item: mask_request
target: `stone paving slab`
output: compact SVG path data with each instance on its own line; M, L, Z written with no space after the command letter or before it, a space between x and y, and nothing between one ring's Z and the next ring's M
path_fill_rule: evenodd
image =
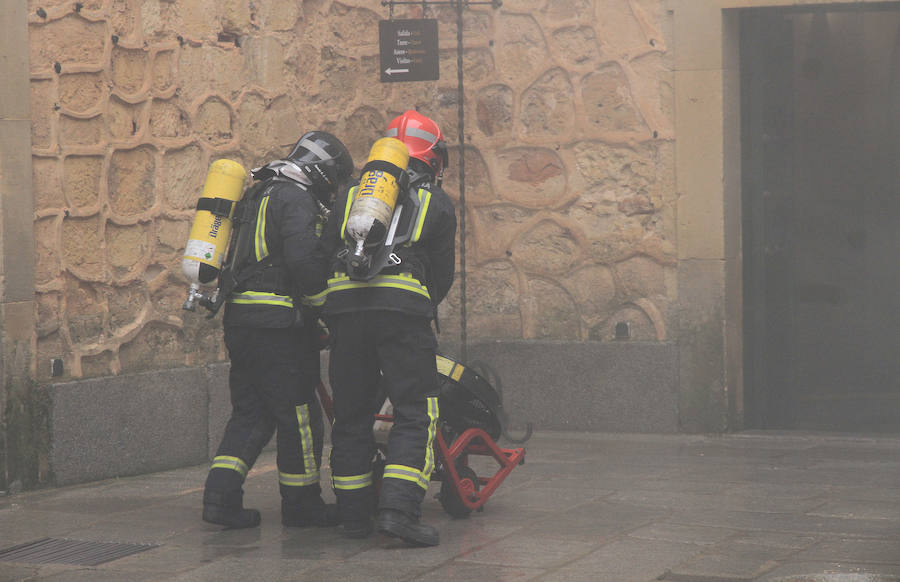
M643 582L655 579L675 565L685 562L705 551L703 547L696 544L667 541L643 540L627 536L610 542L590 554L561 568L541 579L554 581L579 580L589 581L604 580L626 582Z
M870 566L832 562L791 562L774 569L765 576L759 578L759 582L900 582L900 568L892 566Z
M751 544L733 540L727 540L697 556L672 568L671 573L666 579L683 580L710 578L725 578L729 580L752 580L770 570L796 553L793 549L775 546Z
M92 567L0 562L0 582L51 581L298 581L509 580L629 582L900 582L900 438L769 433L719 436L592 434L539 432L527 444L526 464L515 469L482 510L465 519L452 519L434 498L441 485L433 483L423 506L423 520L440 528L440 546L413 550L390 538L344 539L333 529L295 529L281 527L274 452L263 453L245 485L247 505L261 509L262 527L246 530L223 530L199 520L205 465L0 497L0 549L46 537L97 541L158 544L156 548Z
M842 538L827 540L801 552L797 556L798 560L814 561L819 560L828 560L844 562L856 562L893 565L900 566L900 540L892 539L888 540L880 539L853 539Z

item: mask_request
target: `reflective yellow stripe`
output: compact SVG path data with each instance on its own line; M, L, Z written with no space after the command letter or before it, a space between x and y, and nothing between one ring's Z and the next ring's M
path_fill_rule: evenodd
M433 444L435 438L437 423L439 416L438 397L429 397L426 401L427 413L429 420L425 453L425 457L422 471L410 466L390 464L385 467L383 478L391 478L404 480L412 482L427 490L435 464Z
M345 290L367 288L394 288L419 294L430 300L430 296L426 286L421 283L410 275L379 275L368 281L353 281L347 276L342 274L333 278L328 281L328 288L325 293L331 293Z
M315 461L312 435L309 420L309 409L307 404L295 407L298 425L301 455L303 459L305 473L297 474L286 473L279 471L279 483L286 486L294 486L299 487L319 484L320 474Z
M450 376L451 379L458 382L461 376L465 369L461 364L455 364L453 371Z
M362 475L346 476L332 476L332 482L335 489L342 490L354 490L373 485L373 476L371 472Z
M436 355L436 362L438 373L444 376L449 376L451 372L456 364L454 361L440 355Z
M319 471L314 471L301 474L292 474L279 472L279 483L286 486L291 486L298 487L314 485L319 483L320 478Z
M390 478L404 480L412 482L427 490L429 483L424 477L422 471L415 468L402 465L387 465L384 471L383 478L386 479Z
M426 484L425 487L427 490L427 484L430 480L431 474L434 468L434 455L433 442L435 438L437 422L439 417L438 397L429 397L427 400L427 412L429 417L428 436L426 447L426 454L425 463L422 472L423 478Z
M411 242L419 241L424 224L426 214L430 203L431 193L430 191L423 189L418 189L418 196L421 203L421 208L418 214L416 227L412 237Z
M359 186L355 186L350 189L347 198L344 213L343 219L340 231L340 235L342 239L344 239L347 223L349 218L350 208L358 190Z
M266 215L267 204L270 197L266 196L262 198L259 209L256 223L255 240L255 246L256 260L260 261L269 255L265 239Z
M309 295L301 297L301 304L314 307L320 307L324 305L327 296L328 288L319 293L314 295Z
M307 404L295 407L298 423L301 451L304 465L304 469L307 475L311 475L315 474L316 482L318 482L319 473L314 454L314 450L313 439L310 427L310 423L309 408Z
M229 469L238 473L245 478L249 470L247 464L242 459L231 456L216 456L213 460L211 468Z
M452 379L458 382L465 369L465 367L454 361L439 355L436 355L436 361L437 369L439 374Z
M293 308L292 297L260 292L248 291L240 293L233 294L229 300L229 302L237 304L254 305L270 305L291 308Z

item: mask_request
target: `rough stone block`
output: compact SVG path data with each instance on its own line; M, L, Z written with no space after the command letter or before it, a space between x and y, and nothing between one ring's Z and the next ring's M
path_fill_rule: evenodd
M141 329L140 333L128 343L122 344L119 350L119 356L123 372L149 371L155 369L166 369L185 364L187 346L185 345L183 332L175 326L160 322L147 322Z
M231 113L227 105L222 101L216 98L210 98L201 104L194 120L194 125L198 133L212 145L222 145L233 138Z
M678 431L678 406L677 347L672 343L630 342L613 343L545 341L474 342L468 349L468 364L473 366L479 361L487 363L501 380L504 406L514 427L532 422L535 429L651 433L672 433Z
M105 22L90 22L73 15L42 25L31 25L29 30L30 64L32 71L44 71L52 69L57 62L64 66L75 62L81 65L97 66L101 65L104 53L104 47L107 36Z
M57 170L59 164L57 158L41 157L34 156L32 160L32 175L34 206L37 211L46 210L65 206L63 191L60 174Z
M512 134L513 109L513 92L511 88L505 85L494 84L480 90L476 101L477 127L488 137L496 135L500 136Z
M100 278L104 270L104 266L98 249L103 249L99 217L85 218L78 218L70 217L62 222L62 256L67 267L74 272L93 278Z
M123 271L127 271L138 266L144 258L149 249L150 236L148 227L140 224L119 226L114 224L107 224L106 229L107 255L110 266L119 274Z
M259 85L271 89L280 86L283 79L284 48L276 37L266 35L261 37L250 37L244 45L248 69L254 82Z
M117 142L130 142L136 139L141 133L143 129L143 119L142 112L143 104L133 104L125 102L114 95L110 97L105 120L109 135Z
M59 81L59 104L69 110L81 113L96 107L101 102L105 89L105 82L100 73L77 73L61 75Z
M559 284L538 277L534 277L528 280L527 293L523 303L529 307L529 311L525 326L526 337L544 339L573 340L580 337L578 315L575 304Z
M56 483L60 485L113 477L146 473L205 462L207 453L207 384L204 368L183 368L151 372L143 374L91 379L55 384L48 387L51 403L51 465Z
M175 150L167 150L162 157L160 173L158 179L160 190L165 201L171 208L181 210L194 208L202 190L208 169L208 162L202 150L197 146L190 146ZM187 230L182 237L173 248L182 247L186 242Z
M174 72L175 60L174 58L175 52L170 50L157 52L153 59L151 71L152 78L151 85L151 89L156 92L165 92L171 89L174 82Z
M620 65L614 64L605 67L584 79L581 86L582 97L585 103L587 121L591 128L603 131L641 131L647 129L634 103L631 87L623 69Z
M574 92L572 84L567 73L559 68L555 68L541 76L533 85L522 93L522 113L520 121L524 135L557 136L568 133L575 122L575 105L573 97Z
M77 208L99 207L99 189L104 159L100 156L67 156L63 162L63 175L62 190L65 195L65 199L68 204Z
M546 45L542 31L532 15L526 14L519 15L508 15L505 20L505 25L501 28L497 44L500 50L496 50L497 58L496 67L503 81L515 81L520 78L534 78L537 72L541 70L545 64L549 52Z
M544 220L537 224L519 237L511 246L512 260L523 269L528 272L549 276L555 275L561 276L571 271L575 264L579 261L581 248L579 242L570 230L564 226L551 220Z
M596 60L601 53L595 31L590 26L581 26L577 27L565 27L552 32L553 45L560 57L569 66L581 66Z
M56 243L59 227L56 221L56 217L47 217L34 222L35 249L34 282L38 284L44 284L56 278L60 273L60 253Z
M528 148L514 147L498 152L498 161L506 170L505 174L498 177L497 191L500 192L512 202L523 206L540 207L552 202L557 202L564 197L566 188L566 177L565 166L557 153L552 150L532 147Z
M104 138L103 127L104 129L103 120L100 116L89 119L81 119L62 115L59 119L59 143L63 146L95 146L101 143Z
M159 138L172 138L183 137L190 134L190 124L187 114L182 110L173 102L154 100L150 110L150 129L153 136Z
M109 180L109 190L110 206L114 212L124 215L132 215L142 213L152 208L156 200L155 185L155 165L156 161L155 152L152 148L144 146L131 150L118 150L113 153L110 161Z

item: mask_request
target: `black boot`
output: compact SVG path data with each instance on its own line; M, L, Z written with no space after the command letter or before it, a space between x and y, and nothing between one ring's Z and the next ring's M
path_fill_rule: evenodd
M343 537L354 539L362 539L368 537L374 533L375 490L371 485L357 490L336 491L341 519L341 527L340 532Z
M282 525L289 527L336 527L340 522L339 512L336 504L326 504L319 495L311 499L301 502L292 502L282 499Z
M372 516L368 514L359 516L342 520L340 531L341 535L346 538L357 539L363 539L368 537L374 533L374 526Z
M431 526L420 523L418 518L414 518L403 512L391 509L381 509L378 514L376 525L379 532L398 538L411 545L418 546L435 546L439 544L439 534L437 529Z
M242 528L256 527L261 523L259 510L243 508L242 501L243 494L242 490L223 492L204 490L202 519L207 522L235 529Z

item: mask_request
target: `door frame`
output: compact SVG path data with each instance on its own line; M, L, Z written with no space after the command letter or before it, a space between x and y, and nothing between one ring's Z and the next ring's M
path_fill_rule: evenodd
M682 428L687 431L712 428L714 422L693 421L706 408L724 408L724 429L733 431L745 428L742 232L740 54L740 15L743 8L792 7L809 9L820 6L900 5L898 0L858 0L854 2L827 0L811 3L807 0L663 0L673 16L673 31L675 134L675 178L677 201L678 294L677 309L679 352L679 400ZM705 340L694 340L692 322L707 320ZM719 320L720 330L715 332L715 318Z

